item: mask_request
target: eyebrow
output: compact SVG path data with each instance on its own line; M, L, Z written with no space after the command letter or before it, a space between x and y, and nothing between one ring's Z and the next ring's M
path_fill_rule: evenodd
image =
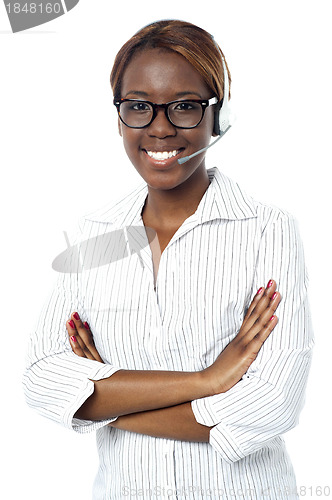
M149 94L143 91L131 90L130 91L126 93L125 98L129 95L132 94L139 95L137 96L147 97L148 95Z
M199 98L202 99L202 96L197 92L189 90L185 91L182 91L175 94L176 97L183 97L187 95L195 95ZM143 97L148 97L149 94L147 92L135 90L130 90L130 91L126 93L125 98L129 95L132 94Z
M201 94L198 94L200 93L193 91L189 91L189 90L187 91L183 91L176 94L177 97L182 97L188 95L195 95L199 97L201 100L202 98Z

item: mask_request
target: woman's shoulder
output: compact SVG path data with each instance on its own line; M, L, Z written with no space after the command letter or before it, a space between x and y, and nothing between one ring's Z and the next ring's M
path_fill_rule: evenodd
M254 200L255 206L256 206L257 214L259 220L266 224L272 224L286 222L295 222L296 220L295 216L291 213L285 209L279 206L262 202L263 201Z
M256 218L254 223L259 234L264 235L273 234L275 238L277 234L288 239L292 234L296 239L300 239L299 223L295 215L284 208L276 205L259 200L251 196L252 204L256 213Z
M239 219L252 218L261 225L272 224L278 221L290 221L295 220L295 216L287 210L279 206L259 200L253 196L243 187L241 182L238 182L224 174L216 167L210 170L210 176L215 178L216 182L217 190L221 195L218 199L232 208L235 214L235 206L237 209L237 213L240 213ZM241 216L244 212L245 216Z

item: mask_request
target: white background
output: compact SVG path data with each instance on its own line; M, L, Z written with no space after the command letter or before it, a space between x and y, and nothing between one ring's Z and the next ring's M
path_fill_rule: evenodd
M36 500L89 499L97 464L94 435L78 435L40 417L25 405L21 383L27 337L37 319L42 305L56 278L50 262L66 247L63 230L73 239L77 219L82 215L129 191L140 179L124 153L118 132L109 82L109 75L116 52L131 35L144 25L162 18L179 18L195 23L212 33L224 51L232 76L232 102L238 118L232 130L207 155L207 167L217 166L257 199L279 206L293 213L299 221L309 274L312 311L316 335L316 346L305 406L298 427L285 436L295 469L302 498L321 498L319 487L330 486L332 491L330 448L331 444L330 376L331 326L331 153L331 38L329 1L281 0L274 2L263 0L223 1L199 3L186 1L148 2L81 1L73 10L52 22L25 32L12 34L4 6L0 3L0 36L1 72L0 89L1 233L1 315L2 351L1 449L3 460L0 496L6 500L23 498Z

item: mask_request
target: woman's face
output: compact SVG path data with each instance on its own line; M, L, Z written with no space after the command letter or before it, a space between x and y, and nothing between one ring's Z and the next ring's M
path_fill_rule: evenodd
M119 120L119 130L122 137L127 155L138 172L150 187L157 189L171 189L182 184L198 169L205 169L205 154L200 154L180 166L177 159L191 154L208 145L210 141L213 129L213 109L210 105L206 110L202 122L194 129L179 129L172 125L166 117L163 109L159 110L156 117L148 127L141 129L133 129L128 127ZM160 104L176 100L193 99L210 99L213 94L201 76L191 64L183 57L177 53L158 49L148 49L135 55L124 72L121 89L121 98L129 98L149 101ZM172 152L176 150L178 154L170 160L158 160L149 156L147 152Z

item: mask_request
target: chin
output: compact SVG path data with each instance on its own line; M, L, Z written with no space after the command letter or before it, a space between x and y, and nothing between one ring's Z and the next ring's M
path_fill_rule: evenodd
M172 175L165 175L163 176L157 173L157 175L151 175L147 176L145 180L148 186L156 190L165 191L174 189L180 189L185 188L186 183L193 173L193 172L188 170L186 171L181 171L179 167L179 172Z
M178 175L179 174L162 175L158 172L155 174L149 174L144 177L146 184L153 189L160 190L169 190L175 188L184 182L183 177Z

